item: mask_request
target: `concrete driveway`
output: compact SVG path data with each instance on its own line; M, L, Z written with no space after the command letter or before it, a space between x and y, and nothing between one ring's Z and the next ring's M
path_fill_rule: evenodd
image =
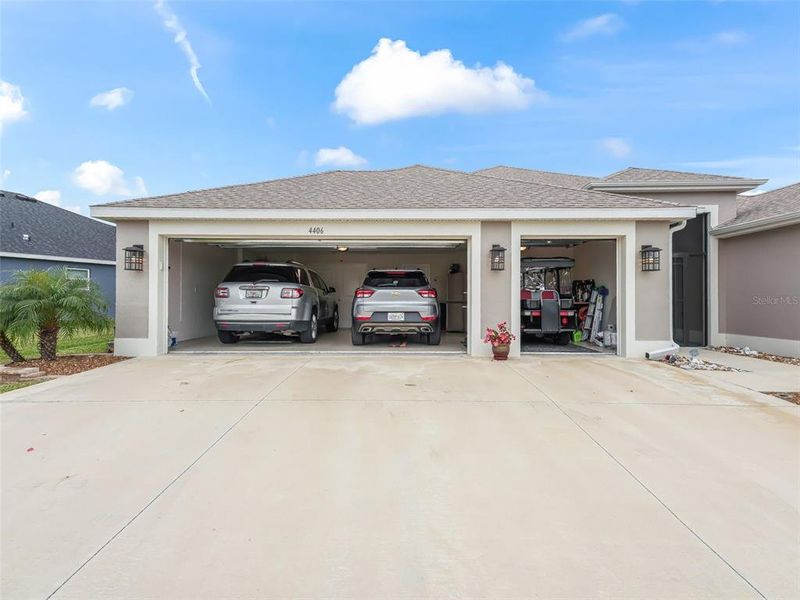
M800 416L798 407L735 385L657 364L606 357L543 357L498 363L464 357L172 356L130 361L0 396L2 412L2 598L384 598L797 598L800 594Z

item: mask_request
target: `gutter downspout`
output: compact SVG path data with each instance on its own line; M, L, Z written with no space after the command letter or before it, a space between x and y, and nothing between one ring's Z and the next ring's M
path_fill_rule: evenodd
M673 314L672 310L673 304L673 283L672 256L673 234L684 229L689 221L685 219L669 226L670 231L668 252L669 264L669 279L670 283L669 292L669 323L670 339L673 344L669 347L644 353L648 360L660 360L667 355L675 353L679 350L679 345L675 343L672 337L673 333Z

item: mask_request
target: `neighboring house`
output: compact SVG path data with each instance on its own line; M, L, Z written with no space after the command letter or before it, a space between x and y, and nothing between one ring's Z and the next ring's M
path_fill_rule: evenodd
M181 340L214 334L210 313L214 288L232 262L249 258L294 258L312 265L339 290L341 311L346 312L363 267L425 264L440 289L447 286L447 264L458 263L467 280L464 298L447 299L465 312L467 352L477 356L491 353L481 341L485 328L507 319L513 331L520 328L520 266L522 257L563 255L575 259L575 278L594 280L610 289L604 318L617 329L618 355L635 357L685 344L724 343L720 328L719 253L717 238L709 235L710 229L736 216L737 195L763 184L766 180L632 168L601 178L501 167L468 173L418 166L382 171L339 171L92 206L92 215L117 223L118 278L117 349L122 354L153 355L167 352L169 327ZM139 245L145 253L142 271L124 270L123 249ZM505 249L503 264L492 251L496 245ZM520 353L520 344L512 345L512 354Z
M115 311L115 264L115 227L15 192L0 191L0 282L8 282L16 271L34 269L67 268L73 277L90 279L99 284L109 304L109 311L112 316Z
M765 182L729 176L635 168L629 168L602 178L595 178L506 167L494 167L480 172L510 178L667 200L698 206L698 217L672 229L672 338L681 345L732 344L785 355L800 356L800 270L784 265L800 265L800 183L765 193L746 196L739 194Z
M800 182L782 188L751 196L739 196L735 215L711 232L719 240L720 320L720 329L729 343L785 355L800 356Z

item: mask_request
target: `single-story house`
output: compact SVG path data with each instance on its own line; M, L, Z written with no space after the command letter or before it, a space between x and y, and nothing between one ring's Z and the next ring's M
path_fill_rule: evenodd
M116 250L115 245L116 229L113 225L99 221L21 194L9 191L0 191L0 284L9 281L17 271L36 269L66 268L73 277L95 281L99 285L109 304L109 313L114 316L116 292Z
M740 196L737 201L735 216L720 225L711 233L719 241L720 327L728 343L783 355L800 356L800 182L782 188L751 196Z
M379 171L336 171L92 206L92 215L117 223L117 353L152 356L168 352L170 332L181 342L213 336L213 291L233 263L244 260L296 260L313 267L337 291L344 329L350 326L346 312L367 268L416 265L428 271L441 296L451 332L465 340L464 351L474 356L491 353L482 340L485 328L507 320L514 331L520 331L520 292L523 258L561 256L574 260L573 280L590 281L609 290L602 311L602 323L615 329L617 355L636 357L681 345L723 344L727 332L722 328L718 238L710 234L721 223L736 218L738 195L762 185L765 180L715 175L632 168L601 178L499 166L473 173L419 166ZM124 253L140 246L140 267L125 269ZM512 345L512 356L526 351L524 343ZM504 249L502 262L495 254Z

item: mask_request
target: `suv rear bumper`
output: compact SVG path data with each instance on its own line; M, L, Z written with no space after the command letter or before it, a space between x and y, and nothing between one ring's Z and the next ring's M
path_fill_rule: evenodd
M385 335L411 334L420 333L428 334L434 332L437 326L437 321L409 322L366 321L366 322L353 323L359 333Z
M221 331L269 332L296 332L307 331L310 326L310 321L291 320L270 322L271 321L255 321L251 322L239 321L227 321L219 320L215 322L216 328Z

